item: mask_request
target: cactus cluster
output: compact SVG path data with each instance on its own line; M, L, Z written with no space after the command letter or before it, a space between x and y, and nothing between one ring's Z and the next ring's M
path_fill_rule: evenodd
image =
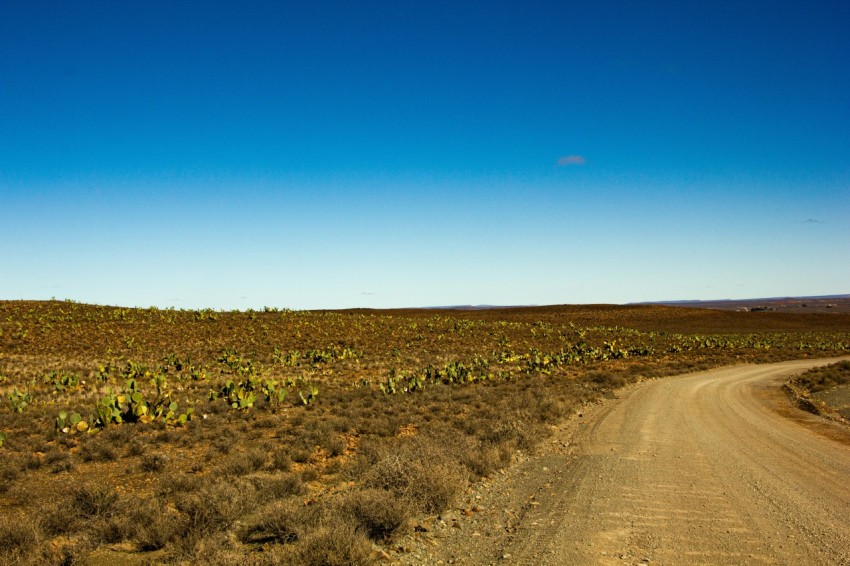
M119 368L114 364L110 362L104 364L99 364L95 376L97 380L104 382L108 381L113 374L119 371Z
M285 385L274 379L263 379L253 376L236 382L228 379L218 390L210 390L209 400L223 399L234 409L244 410L252 408L260 395L268 405L278 405L282 404L288 393Z
M319 392L318 387L314 385L309 385L306 391L299 391L299 397L303 405L310 405L315 401L318 396Z
M62 410L59 414L55 421L55 430L58 432L68 433L77 432L85 432L90 430L90 426L89 421L83 419L79 413L74 412L69 415L66 411Z
M126 380L124 389L107 389L106 394L96 401L93 414L84 420L78 412L69 414L65 411L61 411L55 422L56 430L64 433L77 432L96 432L108 426L126 423L148 423L157 421L170 425L181 426L192 419L194 410L190 408L181 413L177 402L172 401L164 374L154 374L150 382L156 389L156 395L147 397L135 377Z
M268 379L263 381L261 390L267 403L273 405L278 405L282 404L286 397L288 392L284 385L273 379Z
M393 367L389 373L385 381L379 382L378 387L385 395L393 395L397 393L411 393L423 390L426 377L420 374L414 373L407 376L399 375Z
M185 413L179 413L179 408L177 403L171 399L171 395L167 388L166 377L162 374L155 374L150 383L156 387L156 396L149 402L135 379L127 380L125 390L117 392L110 392L99 400L96 406L97 426L102 428L111 424L119 424L123 422L139 422L146 423L158 421L168 424L181 425L192 419L193 409L189 408Z
M285 352L278 347L274 348L273 358L276 363L288 367L293 367L300 366L303 361L314 367L318 365L346 359L356 359L360 357L360 353L350 346L338 345L334 345L327 348L320 348L310 349L303 353L296 350Z
M219 398L225 399L231 408L243 410L253 407L256 400L256 395L253 390L253 382L249 380L237 383L231 380L227 380L223 386L217 391L210 390L210 401Z
M7 398L10 404L10 406L13 412L22 413L27 406L32 402L33 398L29 392L25 391L19 391L16 387L13 390L7 393Z
M275 347L273 357L275 363L288 367L295 367L301 364L300 363L301 355L299 351L295 350L284 352L278 347Z
M63 392L67 390L77 390L80 386L80 380L79 376L71 372L64 372L52 371L44 377L44 383L52 383L55 391L58 392Z
M224 349L218 357L216 361L227 369L230 373L242 376L255 376L261 373L261 367L252 360L248 358L243 358L236 349Z

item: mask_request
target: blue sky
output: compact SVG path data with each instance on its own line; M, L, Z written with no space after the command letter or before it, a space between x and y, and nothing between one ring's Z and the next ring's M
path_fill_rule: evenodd
M850 293L850 4L846 2L412 2L125 2L1 0L0 22L0 299L66 298L104 304L229 308L272 306L296 308L388 307L466 304L550 304Z

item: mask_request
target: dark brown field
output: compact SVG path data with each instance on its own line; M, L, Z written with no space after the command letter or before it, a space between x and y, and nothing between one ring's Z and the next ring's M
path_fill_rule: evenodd
M662 305L690 308L702 308L724 310L731 310L741 312L761 312L810 313L843 314L850 313L850 296L846 295L818 297L795 297L737 300L703 301L683 301L675 303L658 303Z
M655 306L565 306L482 310L278 311L223 312L117 308L55 302L0 302L0 439L0 564L39 563L253 563L354 564L371 562L398 537L455 504L470 486L530 453L568 416L631 382L732 364L841 356L850 352L850 313L740 312Z

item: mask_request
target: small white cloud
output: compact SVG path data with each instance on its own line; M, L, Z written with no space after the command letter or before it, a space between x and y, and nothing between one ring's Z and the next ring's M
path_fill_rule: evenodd
M361 295L368 296L373 296L377 294L374 292L369 292L363 291L365 292L361 292Z
M581 165L585 164L586 160L583 156L579 155L568 155L562 157L558 159L557 164L559 166Z

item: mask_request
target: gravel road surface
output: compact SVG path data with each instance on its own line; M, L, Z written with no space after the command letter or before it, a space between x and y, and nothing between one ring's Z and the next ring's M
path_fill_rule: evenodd
M479 487L460 507L440 517L404 542L394 557L408 563L500 564L815 564L850 565L850 431L792 407L780 387L791 375L834 360L806 360L763 365L740 366L645 382L619 393L619 398L585 412L558 429L546 449Z

